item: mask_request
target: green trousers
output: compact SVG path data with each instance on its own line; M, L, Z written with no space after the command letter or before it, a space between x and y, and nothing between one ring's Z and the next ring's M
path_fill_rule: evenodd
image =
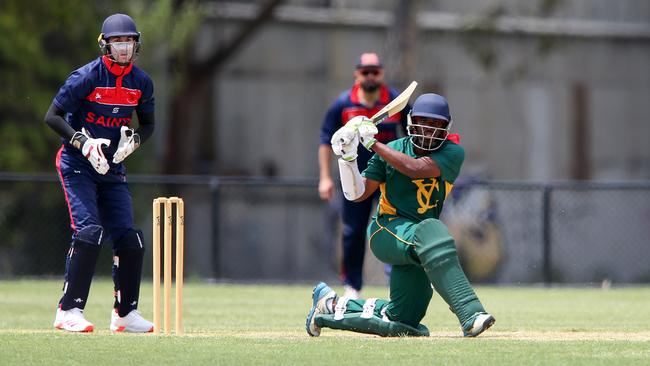
M436 219L428 219L418 223L398 216L382 215L372 220L368 228L370 247L374 255L381 261L392 265L390 284L390 299L385 312L389 319L400 322L416 328L426 313L432 294L432 285L458 318L461 325L466 325L476 313L485 311L460 266L454 241L444 224Z

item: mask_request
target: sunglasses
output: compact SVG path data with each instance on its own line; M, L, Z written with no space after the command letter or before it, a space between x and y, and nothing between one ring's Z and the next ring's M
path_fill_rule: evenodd
M381 72L377 69L364 69L366 70L361 70L360 72L363 76L367 76L371 74L371 75L376 76Z

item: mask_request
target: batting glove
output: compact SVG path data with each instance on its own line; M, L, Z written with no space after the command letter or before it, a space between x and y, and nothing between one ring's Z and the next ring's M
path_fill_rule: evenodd
M361 143L367 150L371 150L372 146L378 141L374 136L378 133L378 130L374 123L372 123L369 119L365 119L365 120L361 122L357 129L359 137Z
M122 126L120 132L121 136L119 141L118 146L113 156L113 163L117 164L120 163L128 156L139 147L140 143L140 138L138 134L134 132L134 130L126 126Z
M83 130L74 134L70 141L71 144L81 150L82 154L86 157L93 167L98 173L103 175L107 173L109 169L109 165L107 159L106 159L102 150L102 145L107 147L111 144L110 140L102 138L97 139L89 137L89 135L85 129L81 129Z
M352 129L357 130L360 125L365 121L370 121L367 117L363 116L357 116L350 119L346 122L344 126L345 126Z
M359 141L356 129L346 125L337 130L332 137L331 142L334 153L342 159L348 161L352 161L356 160Z

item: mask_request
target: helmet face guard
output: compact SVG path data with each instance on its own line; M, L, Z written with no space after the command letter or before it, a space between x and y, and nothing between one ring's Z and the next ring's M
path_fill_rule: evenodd
M427 151L433 151L438 149L447 138L449 134L449 130L452 124L452 120L448 121L445 127L436 127L426 124L414 122L410 113L407 116L407 132L411 142L414 146Z
M446 99L440 95L432 93L427 93L419 96L415 101L411 110L407 116L407 133L410 138L411 143L418 148L427 151L432 151L437 149L442 145L449 135L449 130L452 124L452 119L448 103Z
M118 63L122 65L127 64L136 60L138 55L139 47L140 43L133 41L127 41L125 42L111 42L106 44L107 53L111 59Z

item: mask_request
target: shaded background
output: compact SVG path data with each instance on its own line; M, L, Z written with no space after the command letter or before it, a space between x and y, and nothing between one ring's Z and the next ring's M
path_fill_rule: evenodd
M445 220L455 234L466 269L475 280L503 283L536 282L648 282L650 274L644 259L650 254L650 188L650 2L642 0L601 1L589 0L485 1L474 0L404 1L338 0L266 1L1 1L0 8L0 102L0 234L0 276L61 275L70 233L65 205L54 172L54 157L60 139L42 121L56 91L71 71L99 55L96 40L104 17L118 11L132 15L143 35L139 65L153 77L156 90L156 133L127 163L139 226L150 233L151 199L159 195L179 195L187 199L187 270L191 277L220 279L302 281L336 278L336 208L319 201L316 188L318 131L325 109L342 90L351 86L353 66L360 52L375 51L382 55L389 84L401 89L414 79L420 83L415 95L431 91L447 95L467 156L457 195L448 204ZM368 257L368 280L384 283L380 265Z

